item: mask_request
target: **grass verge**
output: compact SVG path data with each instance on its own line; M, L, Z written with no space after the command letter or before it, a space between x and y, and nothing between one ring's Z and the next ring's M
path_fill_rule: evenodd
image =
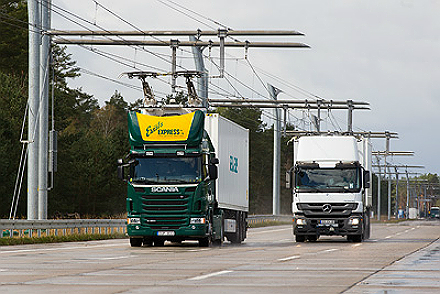
M49 236L35 237L29 238L31 237L11 238L0 238L0 246L15 245L31 244L48 243L71 242L88 241L100 240L115 239L122 239L127 238L126 233L115 233L111 234L87 234L73 235L57 236L53 235Z

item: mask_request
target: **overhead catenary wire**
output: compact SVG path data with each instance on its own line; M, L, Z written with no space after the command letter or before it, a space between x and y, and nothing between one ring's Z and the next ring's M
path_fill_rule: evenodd
M137 30L140 31L140 29L136 26L129 22L125 20L117 14L102 5L97 1L93 1L97 6L101 7L105 10L125 23L128 24L133 27ZM250 87L248 86L243 82L233 76L233 75L229 74L229 78L233 79L237 82L238 81L244 87L249 89ZM258 74L252 64L247 59L248 66L253 70L254 74L254 76L257 76L261 82L261 77L258 76ZM237 88L228 80L225 81L234 89L234 90L239 96L243 97L243 96ZM268 99L270 98L265 97L267 96L257 92L259 96L264 97ZM316 99L317 95L310 95ZM254 89L250 89L251 91L256 92ZM218 65L215 66L218 68ZM120 39L124 40L123 38ZM267 75L269 74L264 73Z

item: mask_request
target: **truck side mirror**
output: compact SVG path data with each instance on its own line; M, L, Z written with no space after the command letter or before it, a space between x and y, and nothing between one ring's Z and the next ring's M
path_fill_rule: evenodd
M211 164L209 165L208 166L208 171L210 180L216 180L218 177L218 169L216 165L212 164Z
M364 188L370 188L370 172L365 170L364 169L364 174L363 172L364 178L363 176L364 180L363 178L364 182Z
M294 180L292 175L293 175L294 168L293 167L291 168L287 171L286 172L286 189L291 189L293 186L293 180Z
M123 161L122 159L118 159L117 162L118 166L117 169L118 177L120 180L124 180L124 170Z
M290 171L287 171L286 174L286 189L291 189L291 175Z

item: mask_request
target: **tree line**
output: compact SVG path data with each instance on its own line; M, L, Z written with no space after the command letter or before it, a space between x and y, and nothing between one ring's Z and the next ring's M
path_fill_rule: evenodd
M82 217L118 217L125 213L126 185L116 177L116 160L126 155L129 150L127 124L127 112L140 104L139 99L129 104L117 90L100 106L96 98L80 89L69 88L68 80L77 78L80 74L75 62L67 52L65 47L52 46L54 61L51 66L55 71L50 83L54 88L55 105L54 112L55 128L58 132L58 164L54 179L54 188L48 192L48 217L55 217L78 214ZM24 123L24 133L21 137L28 93L28 54L27 9L25 0L1 1L2 20L9 20L0 27L0 175L2 184L0 186L0 218L8 217L20 160L22 145L19 139L27 139L26 119ZM223 109L221 114L250 129L250 212L255 214L272 213L272 178L273 134L271 129L267 129L261 118L262 112L258 109ZM25 171L18 209L18 217L26 217L27 180ZM290 213L290 198L288 191L283 191L284 196L283 213Z
M54 73L51 82L55 95L55 128L58 132L58 165L54 180L54 188L48 192L48 217L56 217L76 214L82 217L121 217L125 212L126 185L116 177L116 160L126 155L129 150L127 124L127 112L140 105L139 99L129 104L117 90L100 106L96 98L80 89L69 88L68 80L80 76L79 71L65 47L52 46L54 61L51 65ZM28 82L28 42L27 9L25 0L1 0L0 7L2 24L0 28L0 181L0 218L8 218L22 149L20 139L27 139L26 122L24 124L24 137L21 136L27 100ZM224 108L216 110L223 116L249 129L250 139L250 186L249 197L251 214L272 214L272 192L273 128L269 128L262 119L262 110L255 108ZM281 175L292 166L292 146L288 144L288 138L283 137L281 147ZM281 214L291 214L291 191L284 189L284 176L281 177ZM21 190L17 216L26 217L26 173L24 173L24 186ZM429 180L438 183L438 175L428 175ZM374 206L378 205L376 188L373 192ZM386 191L387 187L383 181L382 191ZM382 208L386 207L386 203L382 202Z

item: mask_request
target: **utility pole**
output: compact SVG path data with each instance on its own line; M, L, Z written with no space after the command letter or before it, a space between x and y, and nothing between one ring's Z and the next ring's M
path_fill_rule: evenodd
M273 215L280 215L280 160L281 162L280 155L281 151L280 140L280 113L278 108L275 108L274 111L275 116L274 127L274 145L273 168ZM268 83L268 88L270 96L271 96L275 102L277 99L277 95L282 91L269 84Z
M203 48L200 46L193 46L192 51L194 55L195 67L196 65L196 71L200 72L201 76L198 80L198 85L197 83L198 91L198 95L202 100L202 104L203 108L207 109L208 105L207 103L208 95L208 72L204 65L203 54L202 55ZM189 36L190 41L196 42L197 40L195 36Z
M49 89L49 72L50 50L50 36L43 34L42 39L40 59L41 68L40 71L40 87L41 95L39 111L40 112L39 119L39 136L38 177L38 219L43 220L47 219L47 208L48 174L48 123ZM48 31L50 28L50 10L51 0L49 0L41 4L41 22L43 31Z
M41 36L40 31L40 5L38 0L28 0L29 38L29 62L28 93L29 97L28 122L28 149L27 172L28 193L27 196L27 219L34 220L38 218L38 184L39 158L38 154L39 146L39 134L38 121L40 89L39 81L40 59L40 40Z
M377 157L377 161L379 168L378 183L377 198L378 196L377 211L377 220L380 221L381 219L381 176L380 165L380 161L379 157Z
M409 219L409 208L410 194L410 190L409 179L407 167L405 171L407 182L407 191L406 208L406 219Z

